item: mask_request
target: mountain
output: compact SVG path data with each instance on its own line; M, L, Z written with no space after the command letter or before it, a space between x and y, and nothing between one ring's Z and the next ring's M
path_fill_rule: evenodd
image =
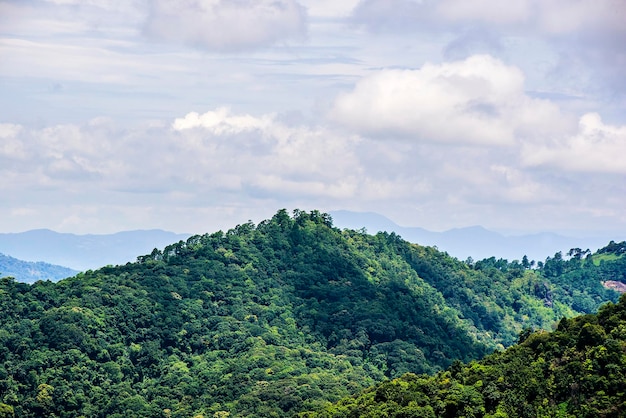
M241 224L228 231L194 236L136 258L136 262L90 270L55 283L40 281L30 285L6 278L0 280L0 412L26 418L45 416L74 417L288 417L300 412L317 409L386 379L395 379L407 373L437 374L457 361L470 361L514 344L525 328L551 329L559 319L597 310L605 301L618 301L618 293L601 285L606 280L626 282L626 243L612 243L596 254L577 253L568 258L554 255L535 269L522 263L490 258L472 263L465 263L433 248L409 243L393 233L368 234L334 227L329 214L281 210L265 222Z
M299 418L370 417L449 417L524 418L549 417L624 417L626 413L626 323L626 294L617 305L610 304L603 306L597 314L561 320L554 332L528 332L521 336L519 344L504 351L495 353L480 361L464 365L456 363L446 371L431 377L407 374L400 378L384 382L366 390L358 396L345 399L320 411L299 414Z
M363 228L372 233L382 231L393 232L410 242L436 247L461 260L471 257L476 260L493 257L520 261L525 254L531 260L539 261L560 251L566 251L572 248L597 249L605 245L609 238L603 237L574 238L551 233L544 233L515 236L505 236L478 226L454 229L442 232L433 232L422 228L400 226L384 216L370 212L335 211L330 213L334 223L338 227L358 230ZM187 239L191 234L180 234L159 230L141 230L120 232L113 234L96 234L78 235L66 233L60 233L45 229L40 229L17 233L0 233L0 252L19 259L34 262L38 261L65 266L80 271L98 268L107 265L123 264L135 260L137 256L178 241Z
M140 230L98 235L91 234L85 235L78 235L66 233L60 233L45 229L40 229L19 233L0 233L0 252L22 260L35 262L40 261L65 266L81 271L98 268L107 265L123 264L130 261L134 261L138 255L145 254L155 248L161 248L171 243L188 238L190 234L180 234L159 230Z
M28 262L11 257L0 253L0 277L10 276L15 278L16 280L28 283L32 283L38 280L48 280L55 281L75 275L78 271L66 267L40 262Z
M525 254L530 260L540 261L560 251L567 251L572 248L581 248L595 250L600 248L616 237L570 237L548 232L532 234L506 236L496 232L490 231L480 226L457 228L441 232L434 232L418 227L409 227L399 226L389 219L379 214L370 212L334 211L330 213L334 222L338 227L354 229L364 228L368 231L374 233L379 231L394 232L400 235L406 240L423 245L435 246L453 256L463 260L470 257L476 260L492 257L503 258L509 260L521 260Z

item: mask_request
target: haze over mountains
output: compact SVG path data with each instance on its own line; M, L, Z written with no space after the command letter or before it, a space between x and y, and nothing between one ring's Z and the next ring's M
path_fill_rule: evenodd
M44 280L57 281L75 275L78 271L65 267L51 264L39 261L35 262L24 261L0 253L0 277L13 277L22 282L33 283L39 280Z
M160 248L177 241L188 238L190 234L178 234L171 232L159 230L146 230L126 231L113 234L91 235L79 235L55 232L47 229L40 229L17 233L0 233L0 253L26 261L42 261L68 267L72 269L82 271L110 265L124 264L135 260L137 256L148 253L155 248Z
M435 232L419 227L400 226L381 214L370 212L355 212L344 210L329 212L338 228L357 229L365 228L370 234L381 231L394 232L406 240L421 245L434 246L461 260L471 257L476 260L492 257L510 260L521 260L524 255L533 260L541 261L559 251L566 251L572 248L578 248L595 250L605 245L611 240L622 241L623 237L598 236L594 237L569 237L550 232L522 235L508 236L477 226ZM80 271L97 268L108 265L116 265L134 261L137 256L148 253L155 248L160 248L178 241L187 239L191 234L181 234L156 229L146 230L125 231L112 234L94 234L80 235L56 232L46 229L40 229L17 233L0 233L0 253L23 261L48 263ZM31 281L36 276L21 277L14 275L18 280ZM57 280L61 277L41 277L45 279ZM4 273L11 273L5 269Z
M488 230L481 226L474 226L453 229L441 232L435 232L419 227L407 227L398 225L391 220L379 214L371 212L356 212L340 210L330 213L336 226L343 228L359 229L364 227L370 233L381 231L394 232L402 236L405 240L422 245L433 246L461 260L471 257L476 260L492 257L503 258L509 260L521 260L524 255L533 260L541 261L559 251L566 251L572 248L589 249L593 251L604 246L611 240L622 241L624 237L603 235L584 237L571 237L550 232L516 235L504 235L500 233Z

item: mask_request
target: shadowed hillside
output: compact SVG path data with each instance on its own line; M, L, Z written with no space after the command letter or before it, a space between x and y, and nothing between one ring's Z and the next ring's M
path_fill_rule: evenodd
M520 338L520 344L512 347L503 352L495 353L480 361L467 364L456 363L447 370L432 377L408 374L398 379L385 382L368 389L357 397L345 399L316 413L302 413L300 418L363 417L398 417L484 417L488 418L527 417L624 417L626 408L626 296L622 296L620 303L602 306L598 314L561 320L555 332L524 333Z

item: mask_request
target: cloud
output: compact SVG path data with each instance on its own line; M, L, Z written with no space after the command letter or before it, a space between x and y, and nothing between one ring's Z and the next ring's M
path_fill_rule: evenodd
M563 206L575 207L582 220L591 215L608 188L619 191L623 186L623 165L604 176L585 176L586 172L570 165L601 155L604 160L595 163L610 167L624 154L624 127L606 125L596 115L583 116L580 132L560 141L529 135L507 147L477 147L470 143L451 143L442 148L438 143L370 139L326 126L294 124L275 114L249 114L219 107L203 113L191 112L167 122L121 128L113 121L102 117L83 124L58 124L35 129L15 124L0 124L0 174L4 179L0 191L13 199L5 213L22 207L20 220L46 218L63 228L76 228L64 223L73 216L91 233L114 215L116 228L163 227L196 232L214 228L205 222L219 218L226 227L232 226L225 213L242 213L240 221L268 216L279 207L339 208L379 210L410 225L421 224L433 229L484 222L486 211L491 223L510 226L510 219L531 219L544 225L567 223L560 215ZM608 214L619 216L624 194L614 193L614 200L603 203ZM593 142L593 147L572 145L584 140Z
M355 23L364 25L374 31L394 31L417 30L422 29L421 24L428 24L431 13L430 9L422 4L418 1L410 0L361 0L353 10L351 20Z
M0 125L0 161L6 158L24 158L24 152L23 145L18 136L22 130L22 126L15 124L4 123Z
M176 131L180 131L201 127L211 132L215 135L234 134L249 131L267 129L273 122L273 115L265 115L260 118L257 118L250 115L232 115L229 108L225 107L221 107L213 111L209 111L201 115L195 112L188 113L184 118L176 118L172 126Z
M623 47L626 42L626 2L619 0L516 0L505 2L494 0L361 0L352 12L351 21L377 34L384 32L394 35L411 33L409 39L420 44L443 42L452 38L452 42L443 48L446 59L457 59L478 53L494 54L525 69L533 85L533 90L550 91L591 99L601 96L606 100L618 99L623 101L625 84L623 75L626 61L626 53ZM405 38L393 41L406 43L407 50L413 47ZM483 36L476 37L476 33L488 34L488 39Z
M20 179L2 184L2 189L28 194L27 190L44 189L110 193L117 192L147 193L168 195L175 191L203 195L233 193L237 200L242 193L251 196L280 196L286 199L309 196L326 196L330 198L348 198L357 194L364 183L360 176L363 172L355 150L361 140L353 136L344 137L318 126L294 126L280 122L271 114L256 116L234 113L223 107L201 114L193 112L174 120L170 127L158 125L122 130L109 119L99 118L82 125L72 124L55 125L34 129L12 124L0 124L0 171L4 178Z
M410 23L418 23L427 24L430 29L435 24L440 26L471 23L492 25L517 30L524 28L547 33L562 34L591 29L615 32L624 32L623 18L626 6L621 0L513 0L505 2L494 0L441 0L437 1L427 0L361 0L353 10L352 15L353 20L374 29L386 28L391 29L398 25L406 28ZM420 30L420 26L414 26L415 30Z
M293 193L300 195L328 193L333 196L339 196L337 190L355 190L357 184L349 186L345 182L358 182L354 176L361 171L359 162L352 149L360 140L354 137L342 137L322 127L294 126L279 122L274 115L253 116L245 114L234 114L228 109L223 107L203 114L192 112L181 118L177 118L171 126L177 133L179 147L193 153L200 166L212 171L231 174L239 178L234 183L261 193L280 190L286 195Z
M624 18L626 11L626 4L620 0L577 0L573 1L561 0L540 1L536 0L534 5L536 12L535 18L540 28L548 33L562 34L585 30L591 30L604 32L625 33Z
M567 137L547 143L539 144L526 144L523 148L523 162L528 166L539 166L552 167L573 172L626 174L626 160L622 157L626 155L626 126L614 126L605 124L597 113L589 113L582 116L579 123L579 131L576 135Z
M306 32L306 9L294 0L189 0L174 2L163 0L152 1L151 9L145 26L145 34L159 40L185 44L216 51L248 50L292 39L301 39Z
M499 37L492 32L483 28L477 28L467 31L449 43L444 49L443 54L446 60L461 60L473 55L482 54L487 54L493 56L498 56L504 51L504 47Z
M344 18L350 15L355 6L359 3L359 0L300 0L300 2L306 8L309 15L314 18Z
M519 137L529 134L545 133L564 123L557 107L549 102L531 98L523 93L524 77L521 71L487 55L477 55L461 61L438 64L427 64L416 70L382 70L357 82L353 90L336 97L331 117L340 123L364 135L379 138L402 138L418 141L461 144L468 143L487 145L511 145Z
M526 21L531 14L532 2L528 0L512 0L505 2L494 0L474 0L470 2L462 0L443 0L438 2L434 6L438 15L444 19L450 21L466 21L470 20L488 22L486 23L507 24L516 23Z

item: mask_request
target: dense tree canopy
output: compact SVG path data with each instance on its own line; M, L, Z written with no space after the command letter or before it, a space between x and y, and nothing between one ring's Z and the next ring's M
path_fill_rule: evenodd
M593 258L549 259L536 271L515 261L488 259L473 263L461 262L433 248L410 244L394 234L335 229L329 216L319 212L294 211L292 216L282 209L271 219L256 225L249 222L224 232L195 236L138 258L135 263L89 271L56 283L41 281L28 285L6 278L0 280L0 416L135 417L291 416L294 412L317 409L377 382L409 373L438 373L456 360L471 361L516 342L522 329L550 328L560 318L595 310L605 300L617 301L617 293L601 286L599 278L623 260L620 254L598 261Z
M555 331L550 333L543 331L527 334L520 344L466 365L455 363L449 369L434 376L407 374L400 378L384 382L366 390L360 396L345 399L320 411L300 414L300 418L377 417L447 417L529 418L542 417L585 418L598 417L623 417L626 409L626 301L626 294L617 305L609 304L602 307L597 315L592 314L571 319L562 319Z

